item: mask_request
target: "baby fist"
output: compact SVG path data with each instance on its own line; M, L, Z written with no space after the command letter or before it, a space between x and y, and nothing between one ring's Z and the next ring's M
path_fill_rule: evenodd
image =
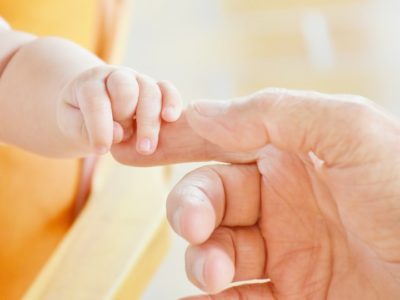
M66 86L63 90L58 107L57 116L59 126L62 133L74 142L80 153L84 155L92 153L103 154L109 151L112 145L128 140L134 136L136 137L136 147L138 152L145 155L153 153L157 147L160 128L162 120L169 122L176 121L180 116L182 109L181 98L176 88L167 82L157 82L147 76L139 74L130 69L104 65L84 72Z

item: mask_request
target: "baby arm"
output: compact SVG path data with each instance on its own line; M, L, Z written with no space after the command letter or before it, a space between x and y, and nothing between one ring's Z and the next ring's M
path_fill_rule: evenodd
M9 30L0 30L0 116L0 141L11 144L42 155L57 157L79 157L88 155L94 152L102 154L108 151L113 144L130 139L135 135L137 151L142 154L152 154L157 147L159 130L162 120L172 122L178 119L182 109L179 93L169 82L157 82L147 76L139 74L130 69L107 65L93 54L66 40L52 37L40 38Z

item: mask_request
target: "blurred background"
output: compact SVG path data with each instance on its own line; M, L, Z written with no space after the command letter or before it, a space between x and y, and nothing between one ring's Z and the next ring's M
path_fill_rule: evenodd
M394 114L400 115L400 0L203 0L133 0L128 43L123 63L159 79L169 79L177 85L186 101L198 98L227 98L247 94L266 87L279 87L316 90L329 93L358 94L368 97L386 107ZM150 285L143 299L174 299L198 292L186 279L184 271L184 254L186 243L174 235L172 248L158 273ZM196 164L174 167L174 183Z

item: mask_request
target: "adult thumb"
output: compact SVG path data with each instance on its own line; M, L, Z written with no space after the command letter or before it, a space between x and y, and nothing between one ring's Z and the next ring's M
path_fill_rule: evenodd
M367 149L361 149L360 145L371 140L367 135L375 135L376 131L380 131L381 116L370 102L356 96L341 96L329 95L312 92L293 91L278 89L268 89L249 96L231 101L198 101L191 104L187 112L188 121L193 130L205 139L229 151L253 151L269 144L273 145L281 150L306 154L311 151L326 162L339 163L346 159L354 159L354 155L349 155L349 151L354 152L360 151L368 153Z

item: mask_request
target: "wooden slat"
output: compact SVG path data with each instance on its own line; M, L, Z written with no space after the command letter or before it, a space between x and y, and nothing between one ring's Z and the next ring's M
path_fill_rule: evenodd
M108 159L101 164L95 179L94 191L86 207L67 235L24 298L28 300L47 299L68 300L115 299L137 299L137 293L145 288L144 281L131 280L138 276L148 274L143 278L148 278L165 252L168 245L166 237L164 215L165 178L161 168L140 169L121 166Z
M151 242L146 245L146 248L143 252L140 259L132 268L129 275L125 276L124 281L119 285L114 298L119 300L123 300L127 299L131 300L140 298L148 284L159 267L166 254L166 245L169 245L170 241L169 239L170 235L168 222L160 222L160 227Z

